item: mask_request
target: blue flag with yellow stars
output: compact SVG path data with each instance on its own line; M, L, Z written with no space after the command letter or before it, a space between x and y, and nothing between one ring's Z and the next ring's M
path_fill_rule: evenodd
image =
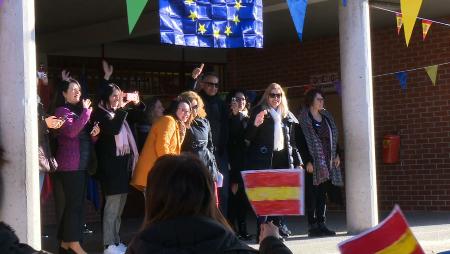
M169 44L197 47L232 48L246 47L263 48L263 35L262 0L160 0L159 5L161 42Z

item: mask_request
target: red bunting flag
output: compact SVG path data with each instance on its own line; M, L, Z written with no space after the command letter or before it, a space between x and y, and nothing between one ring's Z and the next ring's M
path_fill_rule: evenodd
M341 254L352 254L356 253L375 254L386 254L390 253L403 254L426 254L423 250L409 227L405 218L399 207L396 205L390 215L377 226L361 234L343 242L338 245Z
M430 28L432 23L432 21L428 20L422 20L423 37L423 39L424 41Z
M246 193L252 207L258 216L281 215L304 215L304 173L303 169L279 169L277 170L259 170L243 171L242 175Z
M401 13L396 13L396 17L397 29L398 35L399 35L401 28L403 24L402 15Z

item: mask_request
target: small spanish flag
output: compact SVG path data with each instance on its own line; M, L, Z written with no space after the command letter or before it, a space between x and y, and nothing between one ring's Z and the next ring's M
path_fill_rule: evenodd
M377 226L361 234L343 242L338 245L341 254L359 253L370 254L425 254L409 227L405 218L398 205L396 205L390 215Z
M254 210L256 215L261 216L280 215L304 215L304 173L303 169L279 169L277 170L259 170L243 171L242 175L246 193L251 205Z
M422 20L422 26L423 34L422 32L423 38L424 41L426 37L431 26L432 22L433 21L427 20Z

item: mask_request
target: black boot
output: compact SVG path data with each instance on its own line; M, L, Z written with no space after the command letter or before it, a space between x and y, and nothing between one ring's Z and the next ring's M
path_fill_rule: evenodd
M319 228L318 224L316 223L312 224L310 224L309 227L308 233L308 237L318 237L322 236L322 232Z
M241 222L238 227L239 227L238 231L239 233L238 238L239 236L239 239L244 241L248 241L252 239L252 235L248 234L246 224L246 222Z
M321 231L324 236L334 236L336 235L335 231L333 231L327 228L325 224L325 223L321 222L323 223L319 223L318 226L319 230Z

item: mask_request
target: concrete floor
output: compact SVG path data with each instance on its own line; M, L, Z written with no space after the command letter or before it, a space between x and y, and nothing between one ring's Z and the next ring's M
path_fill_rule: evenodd
M352 236L346 234L346 227L345 214L341 213L330 213L328 216L328 222L329 228L337 231L337 236L331 237L316 238L312 239L307 237L307 229L305 217L291 217L287 218L287 223L289 227L293 232L293 236L286 241L286 245L296 254L311 253L318 254L339 253L336 245ZM430 254L439 253L450 249L450 212L416 212L412 213L405 213L414 234L425 251ZM101 227L100 223L88 225L94 230L94 234L86 234L83 246L88 253L102 253L102 240ZM121 236L124 242L129 242L138 230L141 224L141 219L125 219L122 223ZM43 238L43 249L57 254L57 247L55 230L55 226L49 226L44 229L49 236L48 238ZM255 222L253 218L248 221L250 233L255 234ZM248 242L254 249L259 247L253 242ZM388 214L383 214L380 219L384 218Z

